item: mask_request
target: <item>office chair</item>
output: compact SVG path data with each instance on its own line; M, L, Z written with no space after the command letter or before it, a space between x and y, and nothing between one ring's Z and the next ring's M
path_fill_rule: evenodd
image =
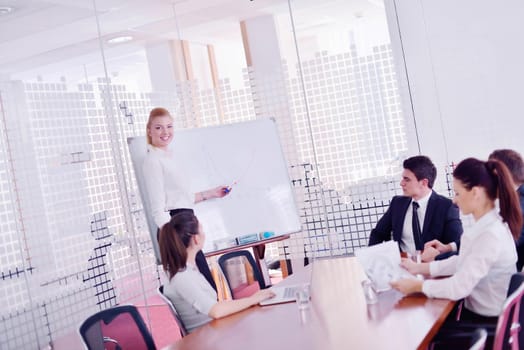
M486 343L488 333L487 333L486 329L482 328L477 328L473 333L471 339L471 345L469 349L470 350L484 350Z
M507 349L516 350L520 349L519 343L524 346L524 343L520 343L519 338L522 338L522 326L524 319L524 313L522 301L524 294L524 284L521 284L519 288L510 295L504 304L503 311L498 320L495 332L495 336L493 349L498 350Z
M500 315L496 326L489 324L479 324L471 325L469 324L459 325L453 334L447 334L430 345L431 350L437 345L453 344L467 338L471 338L474 331L479 327L484 328L487 332L487 339L486 343L490 346L493 342L493 349L498 350L509 349L514 350L519 349L519 345L524 343L524 333L521 326L524 325L524 306L521 302L524 295L524 274L520 272L512 275L509 285L508 292L508 296L504 304L502 312Z
M165 303L169 306L169 308L172 313L179 328L180 333L182 337L186 336L188 333L174 305L169 298L167 298L164 294L164 286L159 286L157 290L157 292Z
M101 311L87 318L82 324L79 329L81 337L88 350L125 350L129 349L142 350L156 350L153 339L146 326L136 307L131 305L123 305Z
M516 291L524 282L524 273L520 272L516 272L518 273L513 274L511 278L509 286L507 295L508 297Z
M218 263L225 277L233 299L237 299L251 295L258 290L266 288L265 282L259 269L253 257L249 251L245 250L240 250L224 254L218 258ZM236 261L242 261L242 264L245 268L239 271L245 271L245 279L238 275L233 275L228 267L231 263L229 262ZM253 282L257 281L258 285Z
M503 310L498 319L497 326L495 327L490 325L486 328L489 336L492 340L494 337L493 348L495 350L508 349L519 349L519 344L524 344L524 333L522 330L522 325L524 325L524 305L521 305L521 301L524 294L524 273L518 272L513 274L510 281L508 291L508 297L504 303Z

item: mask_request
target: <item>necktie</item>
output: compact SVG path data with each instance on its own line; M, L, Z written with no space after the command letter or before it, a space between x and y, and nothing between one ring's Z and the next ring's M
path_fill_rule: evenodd
M412 202L413 208L412 223L412 227L415 244L416 250L423 250L423 244L422 235L417 209L419 208L419 204L414 201Z

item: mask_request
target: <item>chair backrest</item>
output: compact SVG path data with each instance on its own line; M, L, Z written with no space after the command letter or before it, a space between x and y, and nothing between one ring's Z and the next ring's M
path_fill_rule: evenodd
M524 306L522 303L522 299L524 295L524 283L522 283L507 299L503 306L503 310L498 320L495 333L494 345L493 349L496 350L509 349L514 350L518 350L520 342L519 339L522 327L521 325L524 314L520 308Z
M473 333L471 338L471 342L469 350L484 350L486 343L488 333L487 333L486 329L482 328L477 328Z
M156 350L153 339L146 326L136 307L129 305L122 305L101 311L91 316L84 321L80 327L79 331L83 341L89 350L125 350L129 349L144 350Z
M183 337L187 335L188 333L174 305L169 298L167 298L164 294L163 286L160 286L157 290L158 293L162 299L169 307L175 319L180 331L181 336Z
M520 272L516 272L518 273L513 274L510 280L509 289L508 287L507 297L508 297L512 294L521 286L524 281L524 273Z
M254 259L250 252L246 250L240 250L224 254L218 258L218 263L225 277L232 295L233 299L238 299L252 294L257 290L266 288L265 282L261 272L256 264ZM243 283L239 283L238 278L233 278L239 274L232 275L231 270L231 265L228 263L234 259L242 261L241 268L236 270L235 272L244 272L247 280ZM249 272L245 270L246 262ZM252 282L258 282L258 286Z

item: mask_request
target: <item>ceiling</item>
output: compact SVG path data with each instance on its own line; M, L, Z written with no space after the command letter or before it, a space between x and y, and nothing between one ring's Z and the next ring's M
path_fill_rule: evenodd
M100 44L113 58L129 55L148 44L158 41L182 37L191 41L212 42L212 37L218 37L231 30L239 31L238 21L262 15L276 13L289 13L287 0L86 0L0 0L0 8L9 7L13 9L10 13L0 16L0 76L8 76L42 66L95 54L100 57ZM296 26L305 31L332 20L352 20L371 10L383 10L382 0L328 0L324 1L302 0L292 0L291 5L294 13L300 13L295 22ZM123 35L131 35L135 39L127 44L113 45L107 43L108 39ZM332 10L338 6L340 10Z

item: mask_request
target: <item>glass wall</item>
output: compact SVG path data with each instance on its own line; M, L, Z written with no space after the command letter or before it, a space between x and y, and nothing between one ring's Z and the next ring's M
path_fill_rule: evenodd
M383 2L357 2L332 1L327 3L290 1L290 13L276 15L284 62L288 69L288 83L290 94L303 98L291 98L293 122L300 164L307 164L312 172L304 173L304 177L314 176L315 186L307 186L304 203L310 206L303 211L306 242L306 247L320 255L347 254L353 252L354 248L367 244L367 236L392 195L396 193L396 178L400 172L401 161L407 153L406 124L403 117L395 67Z
M420 151L408 136L415 131L411 107L402 99L408 91L405 64L400 58L401 48L388 28L397 28L391 3L377 0L328 1L290 0L225 1L111 0L42 1L21 2L6 0L7 12L0 14L0 222L0 300L5 307L0 313L0 349L45 348L67 349L80 347L76 328L89 314L117 304L132 303L138 305L160 348L177 339L176 327L166 339L170 325L156 323L150 312L160 305L154 298L156 288L165 280L162 269L157 265L128 148L128 138L144 136L147 116L151 107L162 106L174 113L176 128L204 127L273 117L278 127L302 223L302 231L266 252L269 258L296 258L350 254L358 247L366 245L372 227L388 206L391 196L398 193L402 159ZM446 163L440 162L439 187L447 194Z

